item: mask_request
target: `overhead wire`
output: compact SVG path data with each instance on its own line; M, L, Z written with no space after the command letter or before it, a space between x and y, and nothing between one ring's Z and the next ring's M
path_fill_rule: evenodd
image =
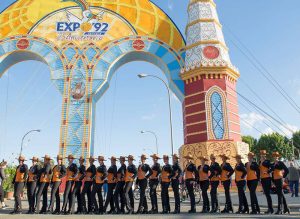
M246 57L249 61L258 71L266 80L270 82L273 87L277 90L290 105L300 114L300 108L297 104L288 94L281 86L273 76L267 70L259 61L253 54L238 38L230 29L230 28L225 25L224 25L228 30L237 40L245 49L250 55L249 55L241 49L239 45L233 41L234 40L229 39L232 44ZM265 74L267 73L269 76L269 77ZM271 78L272 80L269 79Z

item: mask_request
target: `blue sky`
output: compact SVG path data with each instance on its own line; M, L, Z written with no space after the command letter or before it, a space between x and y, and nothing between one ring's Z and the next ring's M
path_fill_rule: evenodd
M229 48L232 63L240 69L241 79L238 84L238 91L265 109L270 112L249 90L243 82L244 82L259 94L263 99L282 119L288 126L296 130L299 126L300 116L260 74L235 45L238 43L232 33L245 45L294 99L298 104L300 99L300 84L299 64L300 56L299 49L300 30L296 22L300 20L300 0L286 0L284 6L280 0L221 0L216 0L220 20L223 26L226 41ZM133 62L125 65L118 70L112 79L110 87L106 93L97 104L96 115L95 155L104 154L108 156L132 153L137 156L143 153L150 153L155 150L155 138L149 134L140 134L140 130L151 130L156 132L158 136L160 154L170 154L167 95L163 86L157 81L149 79L140 80L135 76L141 72L155 74L164 77L160 69L150 64L143 62ZM27 130L40 128L43 132L30 135L30 141L25 140L24 154L28 157L34 155L41 156L46 153L55 156L58 150L61 104L61 96L51 83L49 70L45 64L31 61L17 64L10 68L0 80L0 154L7 159L14 159L20 148L21 138ZM188 1L180 0L154 0L155 3L165 10L183 33L187 20L187 14L186 9ZM264 133L270 132L274 127L265 126L266 118L247 105L248 110L244 107L245 103L240 99L240 114L243 119ZM175 149L179 148L183 143L182 113L181 104L176 98L172 98L174 130L174 139ZM242 122L242 133L253 135L257 137L262 134ZM9 0L2 0L0 4L0 10L2 10L13 1ZM8 102L6 100L8 90Z

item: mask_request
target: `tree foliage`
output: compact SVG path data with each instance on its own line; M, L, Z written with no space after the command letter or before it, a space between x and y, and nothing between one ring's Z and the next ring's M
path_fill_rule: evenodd
M243 142L248 143L250 147L250 151L254 152L256 154L257 158L259 158L260 150L266 150L268 154L267 156L270 160L272 157L272 152L278 151L282 156L282 158L289 159L291 159L293 155L292 150L293 152L292 147L289 139L286 137L278 133L273 133L269 134L265 134L263 135L257 140L251 136L245 136L242 138ZM299 141L300 139L300 133L299 135Z

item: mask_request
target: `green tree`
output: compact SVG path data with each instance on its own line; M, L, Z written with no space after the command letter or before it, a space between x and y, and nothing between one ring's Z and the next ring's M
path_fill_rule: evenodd
M255 137L249 136L242 136L242 141L248 144L249 146L249 150L252 151L256 148L257 143L257 139L253 138Z
M290 143L288 138L278 133L273 133L269 134L266 134L262 135L258 141L256 146L253 151L258 157L260 150L266 150L268 154L268 158L271 159L272 155L272 152L278 151L282 156L283 158L287 159L291 159L292 155L292 147Z
M292 137L294 148L295 153L295 157L299 159L300 155L300 131L296 131L298 132L294 132Z

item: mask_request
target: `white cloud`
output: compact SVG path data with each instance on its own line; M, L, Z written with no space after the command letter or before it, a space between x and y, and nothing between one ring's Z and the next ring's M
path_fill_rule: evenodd
M260 114L253 112L252 112L248 114L242 114L240 115L241 119L241 122L248 128L252 129L253 126L257 126L257 124L261 124L265 119L265 117Z
M263 134L270 134L274 133L274 130L272 128L268 127L263 131Z
M152 113L154 114L146 115L142 116L141 119L144 120L152 120L156 118L156 114Z
M173 4L172 0L168 0L168 6L169 10L171 10L172 12L173 8L174 4Z
M289 124L288 124L283 125L285 126L281 125L280 128L288 137L291 137L292 136L292 132L295 132L299 130L299 128L297 126Z

